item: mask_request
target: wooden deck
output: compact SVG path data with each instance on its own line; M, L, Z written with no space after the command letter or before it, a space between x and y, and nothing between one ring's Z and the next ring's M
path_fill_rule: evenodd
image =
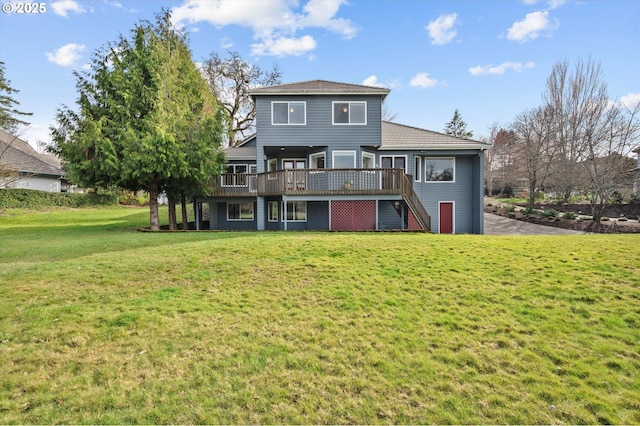
M296 170L286 170L257 174L224 174L219 177L216 185L211 192L211 196L267 196L290 195L377 195L402 194L406 183L403 169L300 169Z
M216 184L210 193L210 197L236 197L279 196L283 195L298 196L310 195L321 196L401 195L412 210L424 229L431 230L430 217L413 189L411 176L405 174L403 169L381 168L374 169L312 169L280 170L266 173L224 174L219 177Z

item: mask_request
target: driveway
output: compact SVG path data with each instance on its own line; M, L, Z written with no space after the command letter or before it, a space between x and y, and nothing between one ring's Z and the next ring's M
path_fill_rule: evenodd
M584 232L548 226L535 224L508 218L484 212L484 235L552 235L575 234L582 234Z

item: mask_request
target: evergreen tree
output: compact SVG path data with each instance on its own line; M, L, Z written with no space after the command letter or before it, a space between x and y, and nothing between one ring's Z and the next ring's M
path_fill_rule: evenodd
M19 90L13 89L10 84L11 82L5 78L5 63L0 60L0 129L12 134L16 133L18 125L28 125L29 123L18 118L18 116L30 116L32 113L21 112L15 108L20 104L13 98L13 94L19 92Z
M158 208L158 194L164 190L171 194L188 184L194 190L204 190L214 175L221 173L224 160L221 150L222 116L214 99L191 57L184 34L171 27L169 11L162 11L154 24L144 21L135 26L129 39L121 35L116 43L94 53L89 71L76 73L79 111L75 112L66 106L57 113L58 128L52 129L56 152L63 158L70 180L84 187L117 187L129 190L147 190L150 196L150 222L152 231L159 229Z
M446 134L467 139L473 138L473 132L466 129L467 124L462 118L457 108L452 119L452 120L445 125L444 132Z

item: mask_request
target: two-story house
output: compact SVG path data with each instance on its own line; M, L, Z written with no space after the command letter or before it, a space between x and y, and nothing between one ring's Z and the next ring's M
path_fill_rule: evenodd
M197 229L236 230L374 230L397 229L422 230L443 233L483 233L483 197L484 193L483 154L487 144L382 120L382 104L389 89L316 80L255 89L251 91L256 107L256 134L237 146L226 149L228 167L209 196L196 198Z

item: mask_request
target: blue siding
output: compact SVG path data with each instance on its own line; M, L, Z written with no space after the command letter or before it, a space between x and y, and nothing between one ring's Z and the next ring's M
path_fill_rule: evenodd
M397 211L394 206L394 201L386 200L380 200L378 203L378 227L380 230L391 229L402 229L402 217Z
M257 214L256 204L254 201L254 220L244 220L240 221L232 220L233 221L227 220L227 202L217 202L217 219L218 229L225 230L257 230L256 218ZM249 202L244 200L241 202Z
M455 233L474 233L473 220L477 215L477 200L473 200L472 182L473 184L473 156L459 156L455 158L455 182L423 182L414 182L414 190L421 200L428 213L431 215L431 224L433 232L439 232L439 213L438 205L439 201L451 201L455 202ZM435 156L437 155L422 154L428 156Z
M332 147L327 150L327 167L331 167L331 150L357 150L358 166L360 162L360 146L379 146L381 139L381 119L382 115L381 100L379 96L258 96L256 100L256 121L259 132L257 139L258 159L263 153L263 147L267 146L288 147L309 147L310 152L317 151L318 146ZM367 125L332 125L332 101L367 101ZM271 112L272 101L306 101L306 125L272 125Z

